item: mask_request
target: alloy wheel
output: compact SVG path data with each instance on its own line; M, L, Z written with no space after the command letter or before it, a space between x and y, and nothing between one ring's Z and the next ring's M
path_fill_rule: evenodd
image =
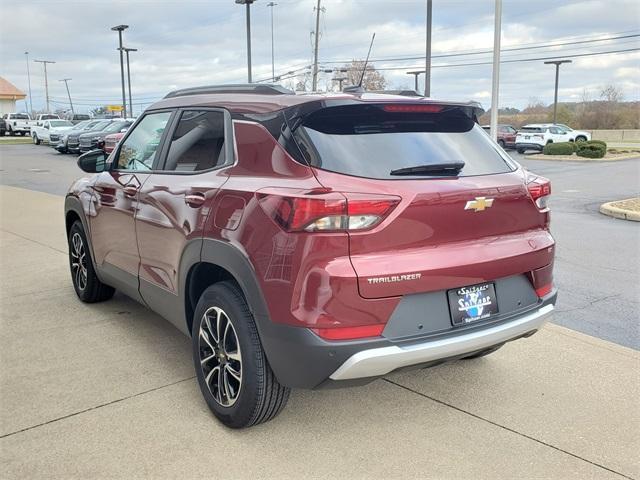
M77 288L82 291L87 287L87 258L83 240L79 233L75 232L73 235L71 240L72 248L70 253L71 257L71 265L74 282Z
M235 329L227 314L220 308L215 306L208 309L204 314L200 322L198 346L199 350L200 365L206 385L216 402L225 407L230 407L237 401L242 385L242 361L240 347Z

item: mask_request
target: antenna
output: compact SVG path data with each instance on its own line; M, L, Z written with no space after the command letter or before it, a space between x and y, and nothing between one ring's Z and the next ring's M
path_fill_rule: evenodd
M360 80L357 86L362 88L362 85L366 70L368 62L376 34L375 35L375 31L372 36L372 37L368 53L365 62L362 72Z

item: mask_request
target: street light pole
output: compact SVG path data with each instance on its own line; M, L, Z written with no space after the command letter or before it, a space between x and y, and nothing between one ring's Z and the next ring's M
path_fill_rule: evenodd
M267 7L270 7L271 19L271 53L272 73L272 82L275 82L275 73L274 50L274 8L277 4L272 1L267 4Z
M250 7L255 0L235 0L235 4L242 4L246 5L246 25L247 47L247 69L248 83L252 83L252 77L251 44Z
M70 78L66 78L64 79L58 80L65 83L66 89L68 94L68 98L70 103L70 106L72 113L73 116L75 113L73 105L71 98L69 89L68 85L68 81L73 80Z
M426 49L425 72L425 97L430 97L431 77L431 43L432 21L432 0L427 0L427 8L426 31ZM416 91L417 89L417 75L416 77Z
M318 60L319 38L319 24L321 8L321 0L317 0L316 13L316 18L314 36L314 59L312 77L312 90L314 93L317 89L318 71Z
M112 31L117 31L119 38L119 47L121 74L122 102L123 108L123 118L127 118L127 113L125 91L124 68L123 50L122 37L122 32L130 26L127 25L118 25L111 28Z
M490 128L490 134L494 141L497 141L497 132L499 101L499 78L500 60L501 38L501 22L502 0L495 0L494 25L493 69L492 76L492 94L491 105Z
M49 102L48 81L47 68L47 64L52 64L56 63L55 61L41 60L34 60L34 62L38 63L42 63L44 67L45 83L46 108L47 113L49 113L50 112L49 107Z
M132 48L122 47L126 54L127 76L128 89L129 101L130 110L129 112L132 117L133 115L133 109L131 89L130 65L129 56L129 52L135 52L139 49Z
M566 63L572 63L572 60L556 60L552 61L545 61L544 64L551 64L555 65L555 84L554 99L553 120L553 124L557 124L557 113L558 95L559 73L559 68L561 64Z
M410 71L406 73L409 75L414 75L414 88L417 93L418 91L418 78L420 74L425 73L424 71Z
M28 82L29 99L30 111L30 115L33 116L32 96L31 89L30 75L29 62L29 57L28 59L29 52L25 50L27 68Z

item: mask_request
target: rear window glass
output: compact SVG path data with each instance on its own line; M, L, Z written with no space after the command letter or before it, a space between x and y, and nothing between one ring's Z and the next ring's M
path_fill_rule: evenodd
M425 178L444 175L436 170L398 177L397 170L414 167L457 164L464 162L464 166L458 172L459 176L483 175L508 172L514 169L508 158L478 124L461 107L445 107L439 112L409 112L385 111L383 105L351 105L325 108L309 115L296 131L296 138L303 156L310 165L327 170L354 176L382 179Z
M15 114L11 115L11 118L15 119L24 120L28 120L31 118L26 114Z

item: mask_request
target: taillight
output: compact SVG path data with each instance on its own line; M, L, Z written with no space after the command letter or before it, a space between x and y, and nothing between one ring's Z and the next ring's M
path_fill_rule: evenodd
M263 209L280 227L289 232L303 231L311 232L320 231L355 231L369 229L380 223L393 209L401 200L397 197L374 194L361 194L332 192L326 193L317 193L313 191L286 193L282 190L262 190L257 194L260 205Z
M527 187L529 194L536 205L541 210L549 209L547 203L551 193L551 181L543 177L532 175L530 174L527 179Z
M328 340L349 340L380 336L385 328L385 324L372 324L374 325L369 325L350 327L322 328L315 328L311 330L322 338Z

